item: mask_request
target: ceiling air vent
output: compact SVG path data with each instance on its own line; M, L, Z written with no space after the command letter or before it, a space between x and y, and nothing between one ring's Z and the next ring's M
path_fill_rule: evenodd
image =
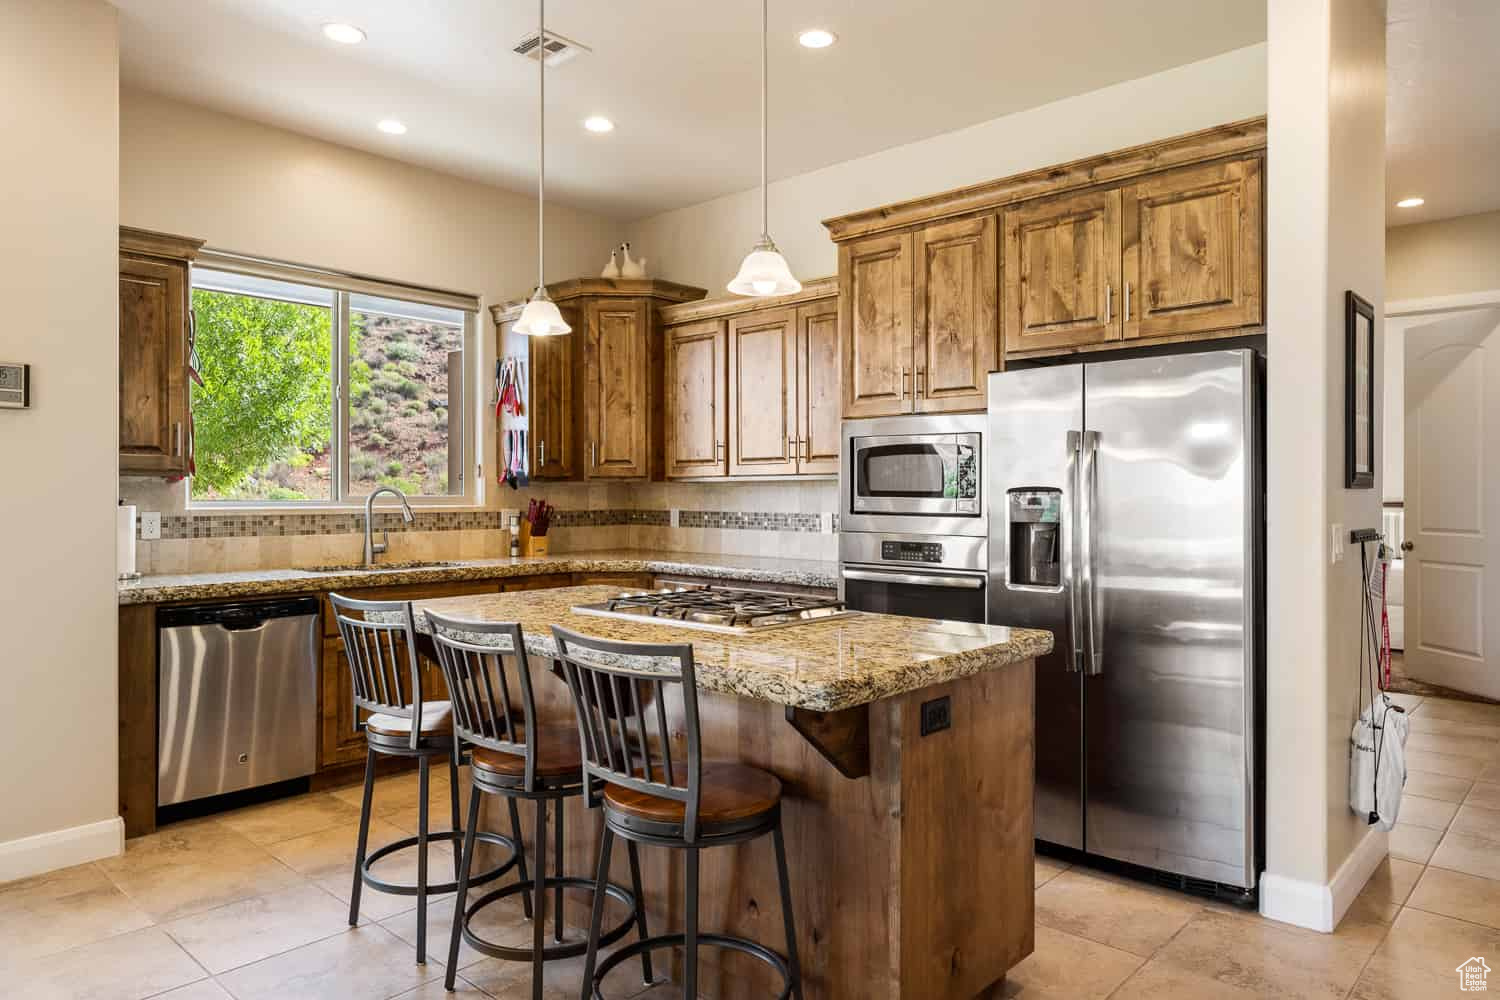
M550 67L556 66L571 60L577 55L592 51L589 47L553 32L547 32L545 47L537 45L540 37L539 32L533 31L524 36L513 48L513 52L533 60L538 58L540 52L545 51L545 64Z

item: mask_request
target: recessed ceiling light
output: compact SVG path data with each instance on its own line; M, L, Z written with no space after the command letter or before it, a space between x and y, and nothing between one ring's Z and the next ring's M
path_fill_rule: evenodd
M367 36L364 31L357 27L346 23L327 23L322 26L323 34L331 40L339 43L353 45L365 41Z
M613 122L609 118L602 116L592 116L584 120L583 125L587 131L600 134L611 132L615 127Z
M407 132L407 128L401 121L393 119L386 119L378 122L377 127L382 132L393 135L402 135Z
M798 41L804 47L812 49L821 49L831 46L837 39L836 34L824 29L811 29L801 32L798 36Z
M1422 206L1425 202L1425 199L1418 197L1410 197L1399 200L1396 204L1398 208L1413 208Z

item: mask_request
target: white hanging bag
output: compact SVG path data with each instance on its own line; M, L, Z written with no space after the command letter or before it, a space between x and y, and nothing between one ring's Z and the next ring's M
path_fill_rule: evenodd
M1375 703L1360 716L1351 733L1350 790L1350 808L1358 815L1374 818L1382 830L1390 830L1397 820L1406 776L1405 745L1409 729L1409 721L1404 711L1393 704L1384 692L1378 694Z

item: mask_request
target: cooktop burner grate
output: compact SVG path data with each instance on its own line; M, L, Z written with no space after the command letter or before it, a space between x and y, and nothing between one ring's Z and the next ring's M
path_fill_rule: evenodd
M672 620L688 627L704 627L735 631L744 631L798 624L848 613L836 597L781 593L744 589L707 587L622 594L605 602L576 608L579 612L622 618L648 617Z

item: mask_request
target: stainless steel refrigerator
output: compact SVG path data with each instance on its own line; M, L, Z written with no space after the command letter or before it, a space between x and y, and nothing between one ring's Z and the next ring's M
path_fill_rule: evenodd
M1261 704L1263 475L1259 358L1249 349L1013 370L989 376L989 621L1053 630L1056 650L1036 665L1036 839L1178 876L1189 888L1251 891L1261 867Z

